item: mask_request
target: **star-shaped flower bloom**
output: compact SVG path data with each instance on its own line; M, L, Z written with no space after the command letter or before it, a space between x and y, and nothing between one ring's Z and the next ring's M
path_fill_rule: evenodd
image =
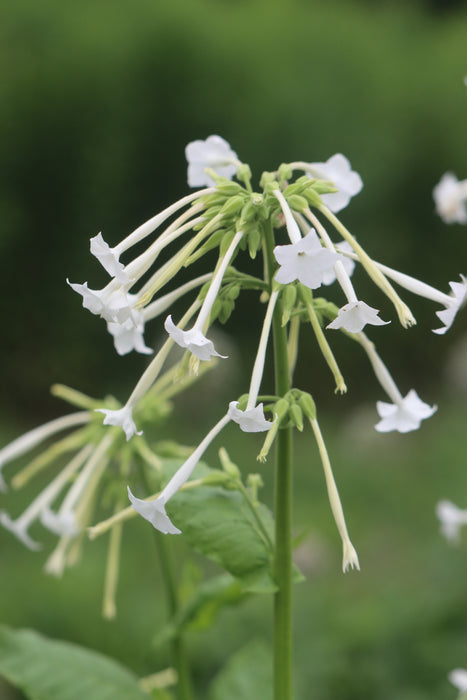
M375 325L385 325L391 322L385 322L378 317L379 311L371 307L362 301L354 301L346 304L339 310L336 319L326 326L329 329L336 329L343 328L349 332L354 333L358 333L364 328L366 324Z
M259 432L268 431L271 427L273 423L266 420L264 416L263 403L261 403L257 406L243 411L237 408L239 402L235 401L229 402L228 416L239 425L242 431L247 432Z
M389 432L393 430L404 433L420 428L421 421L433 415L437 409L437 406L430 406L422 401L418 396L414 389L408 392L407 396L401 399L400 402L393 404L377 401L377 410L381 420L374 428L379 432Z
M72 283L67 280L67 282L71 288L83 297L83 308L90 310L93 314L98 315L108 322L124 323L129 318L131 318L134 311L133 307L137 297L127 292L121 287L112 289L111 285L101 290L93 290L89 288L87 281L83 284Z
M130 353L133 349L142 354L150 354L154 351L145 345L144 338L144 317L142 312L135 312L134 319L130 318L122 323L115 323L111 322L107 324L108 331L113 336L115 349L120 356Z
M274 255L280 267L275 277L276 281L281 284L287 284L297 280L311 289L315 289L322 285L324 276L332 270L335 263L342 256L323 247L314 229L311 229L306 237L293 244L274 247Z
M443 221L448 224L454 223L467 224L467 180L459 181L453 173L448 172L443 175L440 181L433 190L433 195L436 211Z
M460 532L462 525L467 525L467 510L463 510L459 508L453 503L447 500L442 500L436 504L436 514L440 522L441 528L441 532L448 541L455 544L459 542L460 538Z
M125 406L118 410L104 409L96 409L97 412L103 413L105 417L103 421L104 425L121 426L125 433L127 442L129 441L133 435L141 435L143 431L137 431L135 423L132 416L132 410L130 406Z
M354 196L360 192L363 186L362 180L359 174L352 170L349 160L342 154L338 153L329 158L326 162L319 162L307 164L307 171L312 177L323 180L331 181L336 188L338 192L325 194L321 195L322 202L333 212L337 213L348 205L352 196Z
M458 689L461 694L467 692L467 670L459 668L453 670L448 674L448 678L452 685L454 685Z
M153 525L153 527L164 534L181 534L180 530L174 526L167 514L165 508L165 500L160 496L156 499L151 501L147 501L138 498L133 495L129 487L127 487L130 501L134 509L145 519Z
M90 248L91 252L99 261L104 268L111 276L116 278L121 284L128 284L130 281L124 269L124 265L118 261L119 256L109 246L104 240L100 232L98 235L90 239Z
M196 327L186 331L181 330L174 324L170 314L164 324L165 329L173 339L179 346L188 350L202 361L208 361L213 356L224 358L226 357L219 354L215 349L212 341L206 338L200 330Z
M212 169L220 176L230 179L236 174L240 162L237 155L231 148L227 141L217 135L211 135L205 141L201 140L197 140L190 143L186 146L185 153L188 164L188 183L190 187L214 186L215 182L210 175L205 172L206 167Z
M462 282L451 282L449 283L452 290L451 301L449 305L443 310L435 312L436 314L443 323L445 325L438 329L434 329L433 332L439 334L444 334L450 328L453 323L458 311L462 307L466 300L467 294L467 281L465 277L461 275Z

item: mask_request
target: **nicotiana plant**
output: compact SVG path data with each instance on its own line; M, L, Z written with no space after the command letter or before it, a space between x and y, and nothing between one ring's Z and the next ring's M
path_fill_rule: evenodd
M187 145L188 185L197 189L154 216L112 247L99 234L91 239L91 250L110 278L102 289L90 289L87 283L67 282L80 297L84 308L104 319L118 355L135 351L153 357L123 405L111 398L102 402L60 385L52 390L79 410L29 432L0 450L0 468L40 446L45 448L11 479L16 489L47 467L61 463L61 470L20 516L13 518L7 511L0 512L0 522L32 550L41 546L29 530L36 520L59 537L56 548L47 561L45 570L58 575L76 560L86 533L92 538L110 532L103 614L114 616L122 523L138 514L164 535L181 535L193 549L216 561L228 573L203 593L210 603L254 592L274 594L274 699L292 699L292 585L300 575L292 564L292 519L293 431L310 424L323 468L331 511L342 542L342 571L361 568L350 537L310 386L298 387L293 383L302 326L310 326L338 394L347 392L345 381L331 346L336 330L361 347L381 387L382 399L376 402L377 432L413 432L437 410L420 398L413 387L401 392L367 332L371 326L384 326L396 319L406 329L417 322L395 286L437 304L435 334L445 334L466 299L467 283L462 274L447 293L374 260L337 215L364 186L345 156L338 153L324 162L293 161L263 174L254 188L251 171L223 138L214 135ZM221 340L215 347L209 330L216 321L227 323L238 296L249 291L265 308L250 379L241 395L229 397L222 413L194 450L173 444L153 443L145 436L171 411L170 399L204 377L205 370L228 361ZM253 473L244 478L223 447L219 453L219 469L213 469L200 462L205 452L229 423L246 433L265 433L258 460L264 463L275 446L275 494L272 512L258 500L261 477ZM159 537L161 566L171 573L166 577L172 616L173 661L177 674L175 693L183 700L193 697L182 639L186 627L167 553L167 538ZM436 209L446 221L465 221L465 184L448 175L435 190ZM385 318L361 295L351 279L357 263L390 301L395 313ZM445 532L454 538L466 514L445 503L439 507L446 519ZM165 338L156 353L145 343L145 324L158 318ZM263 373L270 354L275 386L263 387ZM95 523L100 501L112 504L110 517ZM248 268L248 259L262 258L262 275ZM177 285L177 274L189 268L192 278ZM198 269L204 258L215 261L210 272ZM139 254L130 257L135 245ZM188 299L183 313L178 309Z

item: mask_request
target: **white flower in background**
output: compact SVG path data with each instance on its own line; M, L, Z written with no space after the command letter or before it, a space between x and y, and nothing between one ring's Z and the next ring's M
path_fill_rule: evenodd
M393 430L404 433L420 428L421 421L433 415L437 409L437 406L430 406L422 401L418 396L416 392L412 388L405 397L393 404L380 401L377 402L377 410L381 420L374 428L379 432L389 432Z
M239 425L242 431L247 432L261 432L269 430L272 426L272 422L266 420L264 415L263 404L261 403L257 406L243 411L237 408L238 404L237 400L229 403L229 407L228 414L231 419Z
M440 181L435 187L433 191L433 195L436 211L443 221L448 224L452 223L467 224L467 180L459 181L453 173L448 172L443 175Z
M124 265L119 262L118 255L104 240L100 232L98 235L90 239L90 251L99 261L104 268L111 276L116 278L121 284L128 284L130 281L124 269Z
M128 405L118 410L104 409L95 409L96 412L104 413L105 417L102 424L106 425L119 426L124 430L126 436L126 440L129 441L133 435L142 435L142 431L137 431L132 414L132 408Z
M181 330L174 324L170 314L164 324L164 328L171 337L180 347L185 348L202 361L209 361L212 356L216 356L225 359L226 356L221 355L215 350L213 342L204 336L201 330L195 327L186 331Z
M332 271L335 263L340 257L338 253L330 251L322 246L315 230L311 229L307 236L290 245L276 246L274 250L274 255L280 267L274 279L281 284L287 284L297 280L311 289L315 289L323 284L323 277Z
M188 183L190 187L213 186L215 182L210 175L205 172L206 167L212 169L220 176L230 179L235 175L240 164L237 154L233 151L227 141L217 135L211 135L205 141L199 140L191 142L186 146L185 153L188 164Z
M444 310L438 311L435 313L444 325L442 328L434 329L433 332L439 334L444 334L450 328L453 323L458 311L462 307L466 300L467 292L467 281L465 277L461 275L462 282L449 282L453 294L448 296L448 304Z
M453 503L447 500L442 500L436 504L436 514L440 522L441 532L448 541L455 544L459 542L460 538L460 531L462 526L467 524L467 510L463 510L459 508Z
M127 354L134 350L143 354L150 354L154 351L145 345L144 338L144 317L142 312L134 311L134 318L130 318L122 323L115 323L111 322L107 324L108 332L113 336L115 349L120 356Z
M205 437L200 444L177 471L160 494L155 500L147 501L135 498L128 487L128 492L130 500L135 511L154 526L158 530L164 534L179 534L182 532L173 525L166 512L165 507L167 502L174 496L190 477L193 471L207 448L215 438L227 424L230 420L229 415L225 415L211 430Z
M40 520L42 525L53 533L59 536L75 537L80 532L76 522L73 512L69 511L61 515L55 512L50 508L46 508L41 512Z
M452 670L448 675L448 679L458 690L460 694L467 692L467 670L459 668Z
M340 258L344 269L348 277L351 277L355 268L355 261L349 257L342 255ZM329 286L336 281L336 274L334 268L333 268L323 272L323 285ZM353 247L346 241L341 241L337 246L338 252L342 252L344 254L353 254Z
M349 332L354 333L358 333L364 328L366 324L375 325L385 325L390 322L385 322L378 316L379 311L371 307L362 301L353 301L348 303L339 309L336 319L326 326L329 329L336 329L343 328Z
M329 158L326 162L322 162L310 163L306 165L306 172L312 177L318 179L332 182L338 191L334 193L324 194L320 195L323 202L332 212L337 213L348 205L351 198L360 192L363 186L362 180L359 174L352 170L349 160L342 154L338 153Z

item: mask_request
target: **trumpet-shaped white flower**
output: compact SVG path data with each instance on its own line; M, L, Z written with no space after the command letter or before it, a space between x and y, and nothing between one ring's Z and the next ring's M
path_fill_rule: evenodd
M128 486L128 494L133 507L139 514L149 522L158 530L164 534L181 534L180 530L174 526L167 514L165 508L166 504L172 497L187 481L207 448L230 420L230 416L227 414L216 424L206 436L200 444L177 471L160 494L155 500L146 501L134 497Z
M459 693L463 693L467 692L467 670L458 668L451 671L448 675L448 679L452 685L458 689Z
M393 404L377 401L377 410L381 420L374 428L379 432L389 432L395 430L402 433L410 432L419 428L422 420L426 419L433 415L437 409L437 406L430 406L422 401L418 396L416 392L412 388L405 397Z
M467 281L465 277L461 275L462 282L449 282L453 294L448 296L448 303L445 309L435 313L445 326L438 329L434 329L433 332L439 334L444 334L452 325L459 310L464 304L466 302L467 292Z
M93 290L89 288L87 282L83 284L72 283L67 280L67 282L71 288L83 297L83 308L90 310L93 314L98 315L108 322L123 323L130 318L132 318L134 313L134 305L137 297L127 292L121 287L116 287L111 284L101 290Z
M103 423L104 425L121 426L125 433L127 442L129 441L133 435L142 435L142 431L137 431L135 423L133 419L131 406L127 405L118 410L104 409L96 409L96 412L104 413L105 417Z
M191 353L203 361L208 361L213 355L225 359L226 356L221 355L215 350L213 342L204 336L202 332L199 328L195 327L186 331L180 330L173 322L170 314L164 324L165 329L172 338L180 347L188 349Z
M188 183L190 187L212 186L216 184L212 177L205 171L208 167L213 170L220 176L230 179L235 175L240 164L237 154L233 151L228 142L218 135L211 135L205 140L198 140L191 142L186 146L185 153L188 164Z
M442 500L436 504L436 514L440 522L440 526L441 532L448 541L455 544L459 542L460 538L460 531L462 526L467 524L467 510L463 510L459 508L453 503L447 500Z
M269 430L272 426L272 422L266 420L264 415L263 404L261 403L257 406L243 411L237 408L239 402L233 401L229 403L228 415L231 419L238 424L243 432L261 432Z
M349 332L354 333L358 333L364 328L366 324L375 325L384 325L389 324L378 317L379 311L371 307L362 301L354 301L348 303L339 309L336 319L326 326L329 329L336 329L343 328Z
M135 312L134 317L128 319L122 323L117 323L111 322L107 323L108 332L113 336L115 349L120 356L127 354L134 350L143 354L152 354L153 350L145 345L144 336L144 317L142 312Z
M124 265L119 262L119 254L109 247L109 246L104 240L100 232L98 235L90 239L90 251L99 261L104 268L111 276L116 278L121 284L128 284L130 281L124 269Z
M348 205L351 198L360 192L363 186L362 180L359 174L352 170L349 160L342 154L338 153L329 158L326 162L319 162L306 164L306 172L315 178L332 182L338 192L320 195L323 202L332 212L337 213Z
M452 223L467 224L467 180L459 181L453 173L448 172L443 175L440 181L435 187L433 191L433 196L437 213L445 223L450 224Z
M315 289L323 284L324 276L329 275L340 255L323 247L314 229L311 229L307 236L293 244L274 247L274 255L280 267L274 278L279 284L287 284L297 280L311 289Z

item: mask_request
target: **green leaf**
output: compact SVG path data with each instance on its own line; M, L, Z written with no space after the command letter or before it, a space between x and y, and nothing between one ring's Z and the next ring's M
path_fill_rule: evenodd
M234 655L213 682L209 696L209 700L270 700L273 696L273 676L271 652L265 644L259 640L254 640Z
M187 630L199 630L209 628L217 615L225 606L237 604L246 597L243 593L238 582L228 574L223 574L197 586L196 591L181 607L176 616L158 633L155 642L158 646L171 641Z
M114 700L148 700L148 696L140 688L136 676L123 666L97 652L85 649L67 642L51 640L31 630L14 630L2 625L0 629L0 674L33 700Z

